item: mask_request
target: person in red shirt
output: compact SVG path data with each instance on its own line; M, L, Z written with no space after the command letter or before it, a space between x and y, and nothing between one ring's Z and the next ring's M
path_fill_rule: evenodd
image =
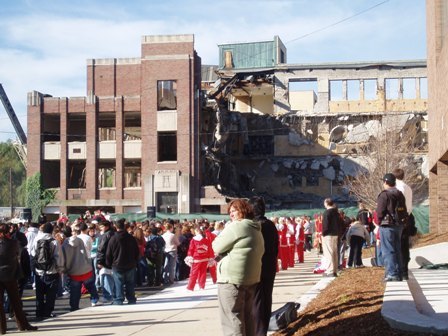
M185 261L191 268L189 280L187 285L187 289L193 291L197 281L200 289L204 289L206 280L207 270L208 265L214 261L214 255L210 240L206 238L204 232L198 225L195 229L195 235L192 239L190 243L188 252Z
M304 246L305 242L304 225L304 221L299 217L297 217L296 220L297 224L296 229L296 234L295 236L297 248L298 260L299 263L304 263Z
M285 217L280 217L277 225L277 229L279 236L279 254L281 262L281 266L282 270L287 270L289 265L289 251L287 233L287 226L286 222Z

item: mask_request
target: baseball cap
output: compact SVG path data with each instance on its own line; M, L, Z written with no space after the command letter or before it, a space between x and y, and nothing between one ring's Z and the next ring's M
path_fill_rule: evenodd
M393 173L388 173L386 174L385 174L382 180L394 185L396 183L396 179L395 175L391 174Z

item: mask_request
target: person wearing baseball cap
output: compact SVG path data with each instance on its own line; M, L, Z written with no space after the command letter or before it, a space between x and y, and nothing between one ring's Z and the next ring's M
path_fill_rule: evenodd
M396 179L395 175L391 173L388 173L383 176L383 186L384 190L380 193L377 199L377 213L380 233L381 251L385 268L385 274L384 281L402 281L402 276L401 271L402 267L401 252L401 238L403 230L403 226L398 223L394 220L392 215L397 204L405 204L404 194L396 188Z

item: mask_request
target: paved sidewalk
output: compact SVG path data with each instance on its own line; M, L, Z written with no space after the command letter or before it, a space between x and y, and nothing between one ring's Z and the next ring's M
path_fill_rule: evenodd
M217 290L208 278L205 290L199 290L192 292L186 290L186 281L179 282L151 296L139 298L136 305L111 306L104 306L90 307L35 324L40 327L38 332L20 334L69 336L100 335L132 335L136 336L159 335L189 335L193 336L210 335L221 335L221 330L218 311ZM277 273L273 298L273 311L288 301L297 301L322 279L321 275L317 275L312 272L318 259L314 253L306 253L304 264L298 264L293 268Z
M418 269L419 265L414 261L418 258L437 264L438 263L447 263L448 247L448 243L443 243L411 250L411 257L409 277L409 281L393 282L387 283L384 295L384 299L382 309L382 315L393 328L410 331L415 331L426 332L434 334L448 334L448 270L440 270Z

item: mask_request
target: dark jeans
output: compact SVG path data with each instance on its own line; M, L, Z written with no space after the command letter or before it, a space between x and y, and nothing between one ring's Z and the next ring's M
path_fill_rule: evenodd
M136 303L135 290L135 271L133 267L132 269L125 271L118 271L117 269L113 269L113 277L115 285L115 295L113 304L117 304L119 305L123 304L124 299L125 295L130 305Z
M79 310L79 304L81 296L81 289L83 284L90 294L90 299L92 303L97 303L99 299L98 293L95 284L95 277L93 274L90 278L84 281L76 281L70 278L70 298L69 302L70 302L71 311Z
M403 227L399 226L391 225L393 226L380 226L380 243L381 252L385 269L385 277L392 277L401 279L402 260L401 251L401 239Z
M305 237L305 250L310 251L311 251L312 247L312 234L306 234L304 235Z
M148 276L148 286L160 286L162 282L163 266L163 255L161 255L156 258L148 261L148 270L147 268Z
M353 262L356 266L361 266L363 265L362 260L362 248L365 241L363 237L357 236L351 236L350 239L350 249L348 262L348 266L353 266Z
M255 335L260 336L264 336L267 334L272 310L272 296L275 277L275 273L270 276L267 276L261 279L260 283L258 283L255 292L254 297L253 316L255 323Z
M135 277L136 275L136 280L135 280L137 285L140 286L144 283L145 278L147 274L147 270L148 266L146 259L146 257L141 257L137 265L136 272Z
M56 297L60 279L60 275L58 274L52 274L39 276L37 273L35 277L36 291L36 317L42 318L43 317L49 317L54 309Z

